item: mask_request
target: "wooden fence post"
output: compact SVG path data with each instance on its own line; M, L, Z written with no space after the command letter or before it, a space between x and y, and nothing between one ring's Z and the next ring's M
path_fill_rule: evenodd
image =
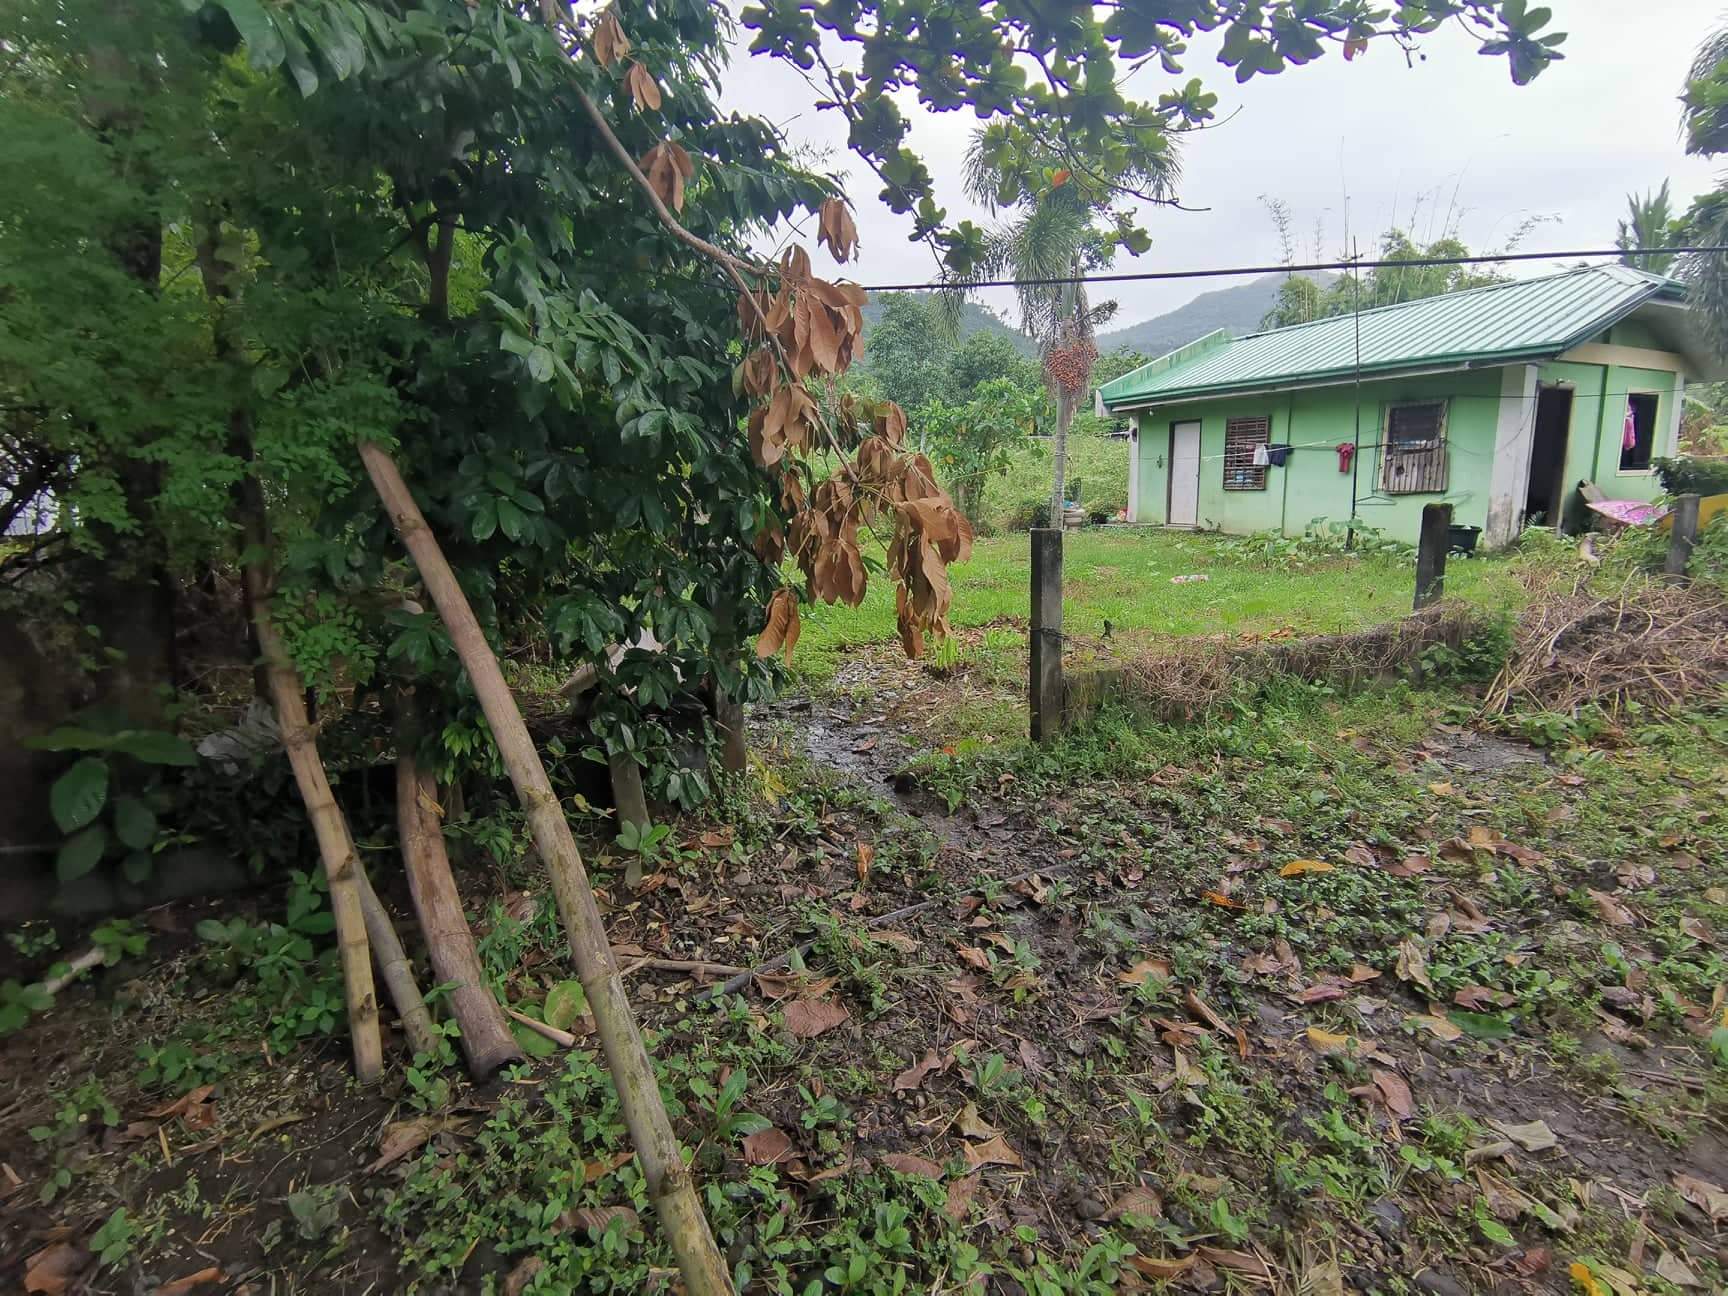
M1686 575L1699 530L1700 495L1696 494L1681 494L1674 499L1669 547L1664 565L1664 572L1671 578L1682 578Z
M1449 546L1449 531L1453 516L1453 506L1447 502L1423 506L1416 563L1414 610L1419 611L1444 596L1444 577Z
M1054 518L1051 527L1031 530L1030 733L1035 742L1051 741L1062 729L1064 697L1062 662L1062 562L1063 540L1062 519Z

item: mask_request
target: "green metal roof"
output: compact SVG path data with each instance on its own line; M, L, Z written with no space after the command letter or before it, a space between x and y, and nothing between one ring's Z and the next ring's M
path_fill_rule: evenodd
M1684 300L1685 288L1678 282L1615 263L1487 286L1254 334L1234 340L1220 330L1103 385L1099 395L1107 408L1321 383L1357 374L1378 376L1452 365L1509 363L1555 355L1594 336L1652 299Z

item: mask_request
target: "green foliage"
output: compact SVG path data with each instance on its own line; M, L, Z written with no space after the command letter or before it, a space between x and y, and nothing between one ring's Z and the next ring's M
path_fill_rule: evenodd
M50 1159L50 1168L38 1191L38 1200L44 1204L51 1202L71 1187L75 1162L93 1127L113 1128L119 1124L121 1114L98 1082L92 1078L74 1089L55 1105L50 1123L31 1127L27 1133L40 1146Z
M1009 378L996 378L978 385L965 405L950 406L936 399L918 408L911 419L921 438L929 437L929 453L941 481L947 486L957 506L975 524L982 516L988 482L1009 472L1038 423L1043 403L1041 395Z
M1685 245L1688 237L1687 223L1673 211L1669 182L1665 180L1659 190L1641 196L1633 194L1627 196L1628 216L1620 221L1616 244L1623 252L1654 251ZM1668 252L1658 255L1627 255L1622 257L1623 263L1653 274L1667 274L1676 260L1675 254Z
M90 1239L89 1246L98 1258L102 1267L112 1267L122 1262L131 1252L139 1232L129 1217L125 1207L117 1207Z
M105 716L91 714L80 724L63 726L27 741L26 745L45 751L91 753L78 758L50 787L50 809L58 827L67 835L57 854L56 869L62 882L70 882L94 870L106 854L122 854L121 869L127 881L136 883L148 878L153 866L153 850L159 843L158 811L167 807L172 794L164 785L164 768L192 766L197 758L191 746L172 732L104 727ZM109 819L98 822L105 809Z
M1705 496L1728 493L1728 459L1713 458L1709 459L1683 455L1673 457L1658 457L1652 462L1664 491L1671 496L1690 493Z
M1290 276L1282 286L1276 303L1262 321L1262 328L1277 328L1430 297L1502 282L1506 276L1480 266L1445 264L1440 265L1378 267L1358 276L1342 275L1325 288L1302 276ZM1451 233L1423 245L1403 229L1392 229L1382 235L1374 255L1379 260L1408 260L1460 258L1473 255L1472 250ZM1509 243L1509 249L1518 242L1516 235Z

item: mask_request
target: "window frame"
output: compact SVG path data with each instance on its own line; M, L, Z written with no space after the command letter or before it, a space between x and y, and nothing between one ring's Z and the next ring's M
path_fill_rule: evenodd
M1251 464L1253 449L1256 445L1270 445L1271 414L1260 415L1228 417L1225 422L1221 477L1223 490L1233 492L1264 491L1268 489L1268 466ZM1232 446L1232 433L1242 425L1251 425L1240 430L1249 432L1258 431L1259 440L1248 440L1245 445ZM1250 476L1245 480L1239 475L1245 472ZM1248 461L1245 465L1241 458L1245 453ZM1233 482L1232 473L1238 474Z
M1651 476L1654 472L1654 461L1657 457L1661 417L1661 391L1646 389L1632 389L1626 393L1626 410L1632 411L1634 398L1647 398L1651 408L1648 451L1643 465L1628 466L1625 462L1626 451L1622 445L1616 467L1616 476ZM1623 437L1623 422L1620 432Z
M1380 458L1377 481L1380 494L1395 495L1445 494L1449 487L1449 427L1451 396L1438 396L1384 402L1382 412ZM1437 406L1439 411L1435 437L1420 449L1400 449L1394 446L1393 421L1399 410ZM1414 485L1401 484L1404 473L1393 474L1400 461L1415 468Z

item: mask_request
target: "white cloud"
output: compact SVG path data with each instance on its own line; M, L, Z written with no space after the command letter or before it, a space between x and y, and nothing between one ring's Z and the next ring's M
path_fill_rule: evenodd
M1182 200L1206 211L1147 210L1154 246L1143 258L1118 257L1117 270L1190 269L1277 261L1278 240L1257 196L1266 193L1288 201L1305 243L1317 218L1323 220L1328 253L1343 246L1347 197L1350 230L1365 248L1394 220L1407 224L1418 194L1438 195L1420 208L1418 230L1440 226L1455 201L1462 235L1473 248L1498 248L1526 216L1555 217L1528 236L1526 251L1610 246L1629 191L1650 189L1670 178L1678 207L1713 187L1715 166L1683 154L1676 101L1697 44L1720 18L1715 0L1555 0L1553 28L1569 32L1564 59L1524 88L1512 85L1504 59L1481 57L1466 33L1450 27L1428 39L1413 67L1387 42L1349 64L1336 55L1238 86L1230 70L1214 62L1215 40L1195 43L1188 68L1220 96L1220 117L1239 109L1229 122L1187 140ZM845 148L845 128L836 111L814 109L816 96L794 68L745 51L750 33L744 31L726 79L724 105L781 122L793 141L829 150L829 165L845 174L864 246L855 275L866 284L934 278L929 251L906 241L911 222L888 212L875 196L881 185ZM914 110L912 145L928 162L951 218L982 218L959 195L961 161L976 118L969 112L934 115ZM1119 285L1120 324L1170 310L1199 293L1240 279ZM1135 84L1143 97L1156 97L1160 71L1143 71ZM1006 312L1011 294L1003 289L980 298ZM1538 273L1551 267L1537 261L1519 272Z

